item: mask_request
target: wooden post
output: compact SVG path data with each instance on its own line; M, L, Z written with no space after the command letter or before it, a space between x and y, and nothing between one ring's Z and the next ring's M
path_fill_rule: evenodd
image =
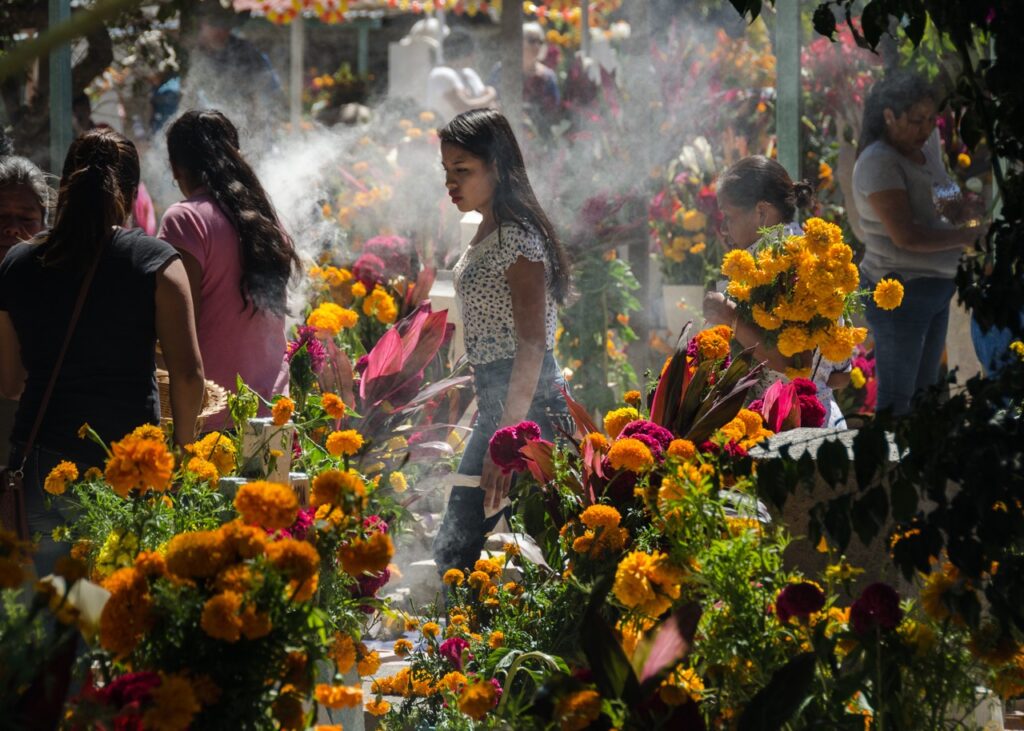
M303 66L304 62L305 31L304 27L305 21L303 16L300 12L292 22L290 30L289 98L290 121L293 132L297 131L301 116L302 106L302 91L304 72Z
M775 36L776 74L776 133L778 141L778 159L794 180L800 179L802 170L800 144L802 111L801 107L800 18L800 0L778 0L776 5L777 11Z
M502 110L517 134L522 130L523 100L523 15L522 2L503 2L500 25L501 63L502 64L500 93Z
M63 42L51 51L49 59L50 155L50 169L59 171L62 167L65 156L73 137L72 122L72 66L70 42ZM70 17L70 0L49 0L49 29L66 22Z
M360 22L357 26L357 76L364 77L368 74L369 62L369 41L370 25L365 22Z

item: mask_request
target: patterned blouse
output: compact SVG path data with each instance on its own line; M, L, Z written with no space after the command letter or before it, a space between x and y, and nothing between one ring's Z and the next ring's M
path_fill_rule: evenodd
M514 357L516 353L516 334L510 289L505 275L509 267L521 256L530 261L544 263L546 291L545 317L546 349L553 350L556 325L556 304L553 292L552 266L543 234L530 224L502 223L496 230L463 252L454 268L454 283L458 304L462 317L467 355L471 364L483 364Z

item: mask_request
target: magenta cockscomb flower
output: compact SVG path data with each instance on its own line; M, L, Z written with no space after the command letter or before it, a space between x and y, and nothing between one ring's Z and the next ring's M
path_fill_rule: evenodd
M316 329L309 326L300 326L297 330L296 338L288 343L285 356L290 364L295 355L304 348L310 360L310 368L315 373L320 373L326 362L327 356L326 351L322 343L316 336Z
M489 444L489 453L494 464L500 468L505 475L515 471L525 471L528 467L526 460L520 453L520 449L529 442L540 439L541 435L540 427L533 421L523 421L516 425L499 429L492 437Z

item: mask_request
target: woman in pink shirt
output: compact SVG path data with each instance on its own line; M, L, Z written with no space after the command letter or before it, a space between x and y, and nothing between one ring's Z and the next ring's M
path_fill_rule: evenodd
M240 152L238 133L233 124L220 112L190 110L177 119L167 133L168 151L173 174L186 199L169 207L164 216L158 236L179 249L189 277L196 313L199 343L207 378L232 391L238 376L265 399L288 390L288 368L284 358L286 346L285 325L288 280L300 267L300 261L259 180ZM229 426L226 414L207 422L207 428L218 429Z

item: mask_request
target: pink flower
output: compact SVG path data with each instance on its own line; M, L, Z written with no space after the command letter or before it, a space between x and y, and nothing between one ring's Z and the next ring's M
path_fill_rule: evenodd
M539 426L535 423L530 421L523 421L516 425L499 429L492 437L489 444L490 456L495 465L499 467L505 475L515 471L524 471L528 469L527 462L520 452L521 447L540 438L541 434Z
M809 615L822 609L825 603L825 597L822 591L815 585L807 582L789 584L781 590L776 599L775 610L780 621L785 623L794 617L802 619L806 619Z
M375 532L388 533L389 529L388 523L378 515L374 514L364 518L363 523L364 528L369 532Z
M304 348L310 359L310 368L315 373L320 373L326 361L327 355L323 344L316 336L316 329L309 326L299 326L297 330L297 337L288 343L285 356L286 360L290 363L293 357Z
M368 291L372 289L375 284L384 282L386 267L385 263L379 256L369 253L362 255L357 259L352 268L352 273L355 278L366 286Z
M856 633L861 634L866 634L870 632L876 627L885 631L895 629L902 619L902 610L899 605L899 597L896 591L890 586L881 582L876 582L866 587L858 599L854 601L850 608L850 623Z
M630 437L637 438L641 435L646 436L652 439L658 448L658 452L655 456L656 460L662 451L667 449L673 438L672 432L653 422L646 420L640 419L628 423L622 430L618 438L625 438Z
M313 525L316 509L312 507L306 507L299 511L293 524L287 528L279 531L266 531L270 534L278 533L279 538L292 538L298 540L304 540L309 530Z
M371 599L376 597L377 593L390 579L391 574L390 569L384 569L383 571L373 575L364 574L357 578L357 586L353 594L353 598L367 598ZM376 610L371 604L362 604L359 608L365 614L371 614Z
M469 642L463 638L459 637L452 637L441 643L438 650L440 655L449 661L454 668L461 672L463 665L463 653L469 646ZM467 659L473 659L472 654L467 653Z

